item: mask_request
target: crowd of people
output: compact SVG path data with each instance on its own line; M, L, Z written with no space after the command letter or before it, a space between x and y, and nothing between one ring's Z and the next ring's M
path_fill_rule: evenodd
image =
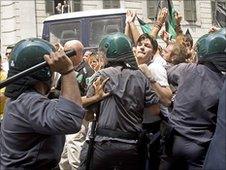
M100 42L98 51L93 50L84 51L84 45L78 40L70 40L63 45L59 44L53 44L38 38L33 38L22 40L15 45L10 53L8 78L45 60L49 66L41 69L10 84L1 90L1 113L2 117L1 126L1 169L25 169L100 170L187 170L222 170L226 169L226 152L225 147L226 141L225 120L226 110L225 106L226 92L226 28L211 27L210 32L202 36L194 43L190 32L183 33L180 24L182 18L179 14L175 14L177 36L173 40L166 31L161 31L169 11L164 7L160 12L151 31L147 33L140 33L135 23L136 13L132 11L127 11L125 33L114 33L106 35ZM160 46L156 39L159 33L165 45ZM72 50L77 53L72 56L68 57L65 52ZM1 80L6 78L5 72L1 76ZM6 101L3 112L2 101Z

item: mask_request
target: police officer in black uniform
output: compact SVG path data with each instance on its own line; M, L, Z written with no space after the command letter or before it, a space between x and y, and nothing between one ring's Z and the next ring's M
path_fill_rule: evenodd
M225 76L223 88L220 93L219 105L218 107L217 120L216 129L214 133L214 135L209 147L206 157L204 165L204 169L207 170L220 169L218 170L225 169L226 169L226 148L225 150L226 144L226 77ZM221 64L222 62L222 69L220 69L226 73L226 38L215 40L220 36L226 36L225 34L219 34L215 39L211 39L208 41L215 41L223 47L224 48L218 48L221 46L216 47L212 47L213 43L208 43L211 45L210 48L212 50L216 50L223 55L220 61Z
M10 169L52 169L58 164L63 148L65 140L65 134L75 133L79 131L81 126L85 111L82 106L81 98L77 82L75 78L74 68L71 60L65 55L64 51L54 52L55 48L48 42L38 38L31 38L22 40L16 44L11 54L10 65L8 75L10 77L17 74L22 71L31 67L44 61L44 57L50 67L43 68L8 85L6 88L5 94L8 98L5 108L5 114L2 122L1 131L1 154L0 158L1 162L0 167L1 170ZM59 72L62 76L61 94L58 100L51 100L46 97L51 87L52 75L53 71Z
M168 81L174 85L178 85L177 91L172 112L169 116L169 124L162 128L162 140L164 143L164 152L161 159L160 169L186 169L195 170L202 169L207 150L215 129L217 111L219 96L223 83L223 76L222 71L226 71L226 44L225 46L226 38L226 30L225 28L215 33L204 35L198 40L196 45L198 58L198 64L187 64L183 63L175 66L168 70ZM177 166L183 162L183 167L179 167Z
M99 50L105 57L107 64L105 68L97 72L94 76L94 81L96 77L109 77L110 79L105 86L105 90L111 94L104 99L97 105L92 108L96 113L98 118L97 122L96 131L95 142L91 160L89 165L86 164L87 160L88 142L85 143L81 154L81 164L79 169L106 170L120 169L123 170L138 170L142 169L143 163L143 154L140 145L140 135L142 131L142 122L144 109L147 109L155 114L159 114L159 100L155 93L151 90L149 81L137 67L130 40L122 33L114 33L106 36L101 42L99 46ZM92 90L90 87L88 91L88 96L92 95Z

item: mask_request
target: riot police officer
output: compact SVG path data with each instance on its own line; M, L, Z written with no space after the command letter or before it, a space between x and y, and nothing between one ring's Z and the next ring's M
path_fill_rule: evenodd
M169 125L163 128L162 134L164 143L164 152L161 159L160 169L201 169L203 168L204 158L215 129L216 118L219 96L223 83L223 76L222 72L226 72L226 30L225 28L215 33L209 34L203 36L197 41L196 46L198 58L198 64L185 64L185 63L177 65L168 70L168 78L170 83L178 86L173 108L172 112L169 116ZM179 163L183 163L183 167L178 167Z
M2 135L1 142L1 170L8 169L49 169L53 168L58 164L64 144L65 138L64 134L74 133L79 131L85 111L81 105L81 99L79 89L75 77L73 64L63 51L53 53L55 50L53 46L48 42L38 38L31 38L20 41L16 44L11 54L10 65L8 75L8 77L12 76L41 62L45 59L50 66L39 70L7 86L6 89L5 94L9 99L6 105L5 114L2 123L1 131ZM59 100L50 100L45 96L50 90L53 71L59 72L63 77L62 79L61 94Z
M98 118L97 122L94 148L90 163L89 165L86 165L86 160L88 149L88 143L85 143L81 154L81 164L79 169L103 170L123 169L137 170L142 168L142 158L141 149L139 143L139 137L142 131L142 119L144 108L151 110L152 113L159 114L159 106L158 104L159 100L155 93L150 88L150 84L148 80L137 67L130 40L122 33L113 33L115 34L110 34L103 38L99 46L99 51L106 60L106 67L96 73L93 78L95 81L95 77L109 77L110 79L105 86L105 90L111 94L104 99L97 105L93 106L91 110L95 111ZM92 89L90 88L87 95L92 96Z

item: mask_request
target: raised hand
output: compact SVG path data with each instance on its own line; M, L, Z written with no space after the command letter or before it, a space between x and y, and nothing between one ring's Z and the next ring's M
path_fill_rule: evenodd
M59 51L54 52L56 53L52 53L49 55L44 55L44 58L48 64L50 68L53 72L57 72L63 75L68 73L74 69L72 61L68 58L63 50L59 50Z
M60 51L64 49L62 45L59 43L58 43L54 44L54 45L56 49L56 51Z
M160 12L157 18L157 22L161 23L162 25L166 20L166 18L168 14L168 9L167 8L163 8Z
M165 43L168 44L169 42L169 33L164 30L164 32L163 30L160 34L160 36Z
M126 14L126 23L129 23L134 22L136 15L137 14L133 11L128 10Z
M209 29L208 33L213 33L221 29L218 27L213 26Z
M182 20L182 16L177 12L175 12L174 15L176 22L177 25L181 25L180 24Z
M143 73L149 80L152 84L153 82L154 84L155 80L152 74L147 65L148 64L142 64L138 66L139 68Z

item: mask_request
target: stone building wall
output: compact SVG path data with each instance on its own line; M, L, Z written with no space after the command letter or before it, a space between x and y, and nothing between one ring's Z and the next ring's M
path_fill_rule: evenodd
M43 25L42 22L48 15L46 12L46 6L45 4L46 0L18 0L14 1L0 0L0 21L1 27L0 31L1 41L1 52L5 53L4 52L6 46L14 44L20 40L24 38L31 37L41 37ZM185 32L188 27L195 40L200 36L207 32L212 24L211 13L211 5L210 0L196 0L197 17L197 21L194 23L189 23L183 19L182 23L182 27ZM140 18L146 20L147 16L147 2L144 0L120 0L120 7L126 9L135 10ZM81 10L101 9L103 8L103 4L101 0L81 0ZM184 10L183 1L179 0L173 0L173 3L176 10L184 16Z

